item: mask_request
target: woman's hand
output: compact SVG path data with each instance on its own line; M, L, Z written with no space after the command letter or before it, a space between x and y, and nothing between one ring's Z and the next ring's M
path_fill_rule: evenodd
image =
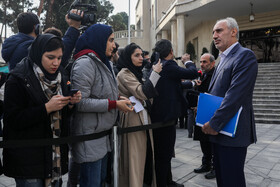
M52 112L60 110L69 103L70 97L70 96L65 97L65 96L60 95L56 95L52 97L45 105L46 109L48 114Z
M77 93L70 97L70 99L69 104L72 105L73 105L80 102L82 98L82 96L81 91L78 91Z
M116 104L117 109L125 113L128 112L129 112L133 111L134 107L133 107L131 102L128 100L118 100L117 99Z
M154 72L155 71L156 73L160 73L162 71L162 67L161 60L159 59L157 64L156 64L152 66Z

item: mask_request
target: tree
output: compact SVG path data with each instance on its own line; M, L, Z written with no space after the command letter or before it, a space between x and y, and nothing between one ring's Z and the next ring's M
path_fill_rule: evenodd
M186 51L189 55L190 53L190 60L192 60L196 59L195 50L194 45L189 41L187 44L186 49Z
M0 23L4 24L9 26L13 32L18 32L16 25L16 19L18 14L27 10L31 8L33 4L31 0L1 0L0 3Z
M46 17L43 21L45 28L48 28L53 26L60 29L64 33L66 30L68 26L65 21L65 16L68 12L72 3L73 2L69 2L69 0L55 0L52 5L50 2L54 0L45 0L44 5L43 12L45 11L47 16ZM99 23L105 23L108 18L109 18L109 14L112 13L112 12L114 8L111 2L107 0L93 0L89 1L90 5L96 5L97 9L96 11L92 12L86 12L86 14L95 14L96 16L96 21ZM76 7L81 10L85 11L88 9L86 8ZM53 10L50 13L49 10Z
M203 47L202 50L202 54L200 55L202 55L209 52L207 48L205 47Z
M110 16L110 21L109 19L108 24L112 26L114 30L115 31L126 30L127 27L123 20L122 16L119 14L114 15Z
M114 31L127 30L128 28L128 16L126 12L121 12L119 13L118 13L114 15L110 16L110 18L108 22L106 23L112 26L114 30Z
M4 24L5 22L11 28L14 33L18 32L16 25L16 19L18 14L28 10L32 11L39 16L45 29L53 26L60 29L64 33L68 26L65 21L65 16L69 10L71 3L75 0L40 0L40 4L39 7L33 7L33 0L0 0L0 23ZM109 15L113 10L114 8L112 4L109 0L89 0L88 2L92 5L96 5L97 9L95 12L87 12L90 13L95 13L97 22L101 23L105 23L109 20ZM84 0L80 2L85 2Z

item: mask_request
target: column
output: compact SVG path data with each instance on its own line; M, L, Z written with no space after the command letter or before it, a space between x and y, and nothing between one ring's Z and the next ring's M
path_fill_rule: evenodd
M176 20L172 20L171 23L171 41L173 48L174 55L178 54L177 53L177 25Z
M156 41L158 41L162 39L163 39L162 36L163 35L157 34L156 37Z
M180 56L184 54L185 52L185 22L184 15L180 15L178 16L177 17L177 55L175 56Z
M166 30L162 30L162 39L168 39L168 31Z

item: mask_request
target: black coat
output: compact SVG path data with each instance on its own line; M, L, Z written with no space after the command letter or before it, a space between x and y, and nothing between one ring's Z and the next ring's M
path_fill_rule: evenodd
M201 85L196 88L196 90L200 92L201 93L209 92L208 91L208 87L209 87L212 76L215 69L215 67L213 68L207 73L203 74L202 79ZM207 141L208 141L209 137L208 139L209 136L203 133L201 127L200 127L196 125L195 124L194 133L194 140Z
M182 85L181 80L184 79L195 79L198 75L196 67L193 63L188 63L186 68L179 67L176 62L172 60L166 61L162 60L163 68L160 73L161 77L156 85L156 89L158 93L158 96L154 97L152 108L152 112L151 117L153 123L158 122L166 122L170 120L175 120L182 115L186 113L188 104L186 100L183 95L182 89Z
M47 113L45 106L48 100L45 95L37 78L32 68L32 62L24 58L11 73L9 76L5 86L4 111L4 119L3 140L19 140L52 138L52 134L50 117ZM50 178L52 170L52 150L51 146L43 146L41 147L6 148L3 151L3 162L4 174L7 176L17 178ZM68 116L69 110L67 106L62 109L61 132L62 137L68 135L68 124L69 120ZM61 160L62 174L66 173L68 169L68 145L61 145ZM61 86L64 94L66 90L65 78L63 77Z

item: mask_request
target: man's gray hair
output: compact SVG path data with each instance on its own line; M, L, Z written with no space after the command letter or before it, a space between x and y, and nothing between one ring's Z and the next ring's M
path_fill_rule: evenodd
M205 53L201 56L206 55L210 56L209 57L210 62L215 62L215 57L210 53Z
M233 29L236 28L237 30L237 32L236 37L238 41L239 39L239 27L237 22L236 19L235 19L231 17L226 17L228 18L218 20L216 23L220 22L224 22L224 21L226 22L229 29Z

